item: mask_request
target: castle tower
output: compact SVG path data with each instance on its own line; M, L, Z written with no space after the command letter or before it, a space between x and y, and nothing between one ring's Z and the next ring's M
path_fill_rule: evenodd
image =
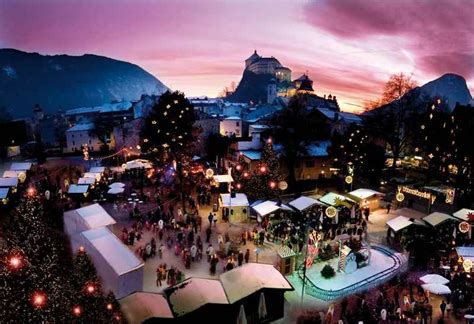
M275 79L272 78L268 84L267 87L267 102L268 104L272 104L277 97L277 88Z
M256 49L253 54L248 58L245 61L246 68L256 61L260 59L260 56L258 55Z

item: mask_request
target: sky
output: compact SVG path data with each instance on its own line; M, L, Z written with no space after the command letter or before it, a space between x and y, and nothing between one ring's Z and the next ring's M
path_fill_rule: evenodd
M392 73L405 72L421 85L448 72L460 74L467 80L470 89L474 94L474 6L472 0L287 0L233 0L43 0L0 0L0 48L11 48L44 54L62 54L79 55L91 53L131 62L147 70L172 89L182 91L188 96L215 96L233 81L239 83L244 67L244 61L256 49L261 56L273 56L293 71L292 77L296 78L306 71L314 82L314 89L318 95L329 94L336 95L342 109L356 111L368 101L380 97L384 83Z

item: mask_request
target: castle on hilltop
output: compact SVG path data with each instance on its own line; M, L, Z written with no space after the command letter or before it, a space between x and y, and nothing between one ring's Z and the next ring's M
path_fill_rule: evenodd
M263 57L257 54L256 49L251 56L245 60L245 66L246 70L250 71L256 74L269 74L274 76L278 82L285 82L283 81L291 82L291 70L287 67L283 66L275 57Z

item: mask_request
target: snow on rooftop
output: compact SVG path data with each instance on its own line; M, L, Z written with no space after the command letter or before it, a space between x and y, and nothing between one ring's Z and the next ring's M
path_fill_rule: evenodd
M127 273L143 266L143 264L128 247L123 244L107 227L101 227L86 231L81 233L82 236L89 241L113 269L115 273L119 275Z
M317 141L319 142L314 142L309 144L306 148L307 152L307 155L311 157L321 157L328 156L328 148L330 147L331 143L330 141Z
M83 178L85 177L77 179L79 180L77 184L82 185L89 185L94 184L96 180L95 178L89 178L91 177Z
M387 225L396 232L413 224L413 222L409 220L410 219L404 216L398 216L394 218L388 221L387 220Z
M445 221L451 219L455 219L455 218L447 214L438 212L434 212L423 218L421 219L424 221L433 226L436 226Z
M298 198L290 202L289 201L289 205L295 208L300 211L302 211L315 205L323 205L322 203L317 200L310 197L302 196Z
M165 290L167 296L172 309L175 315L179 317L194 311L207 304L229 304L226 294L220 281L214 279L190 278L182 282Z
M103 207L98 204L93 204L88 206L73 210L67 211L64 214L64 219L66 230L69 234L73 234L82 231L106 226L115 224L116 222L105 210Z
M95 113L100 113L115 112L124 111L130 109L132 106L132 102L126 101L122 101L124 102L112 103L107 103L99 106L89 107L83 107L67 110L64 114L68 116L80 114Z
M286 279L272 264L254 263L248 263L220 275L220 280L227 296L228 300L231 304L244 298L264 288L269 289L294 290L293 288Z
M372 196L377 195L384 195L383 193L369 189L360 188L353 191L349 192L350 195L357 197L361 199L366 199Z
M67 130L67 132L84 131L92 130L94 128L94 124L92 123L79 123L72 127Z
M222 194L220 195L220 199L222 203L222 207L233 207L231 206L238 207L236 206L242 207L249 206L249 203L246 195L242 193L236 193L236 196L232 199L230 194Z
M1 179L0 177L0 187L16 187L18 184L18 178L6 178L2 177Z
M136 292L120 300L121 310L129 323L142 323L146 320L152 318L173 318L173 314L166 298L162 294L142 292Z
M80 185L72 184L71 184L68 189L68 193L71 194L83 194L89 191L89 185L79 184Z
M347 122L352 123L360 124L362 123L362 119L357 115L351 113L339 111L340 112L327 108L317 108L317 110L321 112L323 115L332 120L334 120L337 112L339 117Z
M280 208L281 207L277 206L276 202L270 201L265 201L252 207L259 215L264 216L272 213Z
M458 212L453 213L453 216L459 219L464 221L468 221L468 215L470 214L474 214L474 210L464 208L457 211Z
M262 153L261 151L251 150L243 150L239 152L241 153L245 156L251 160L260 160L261 158Z

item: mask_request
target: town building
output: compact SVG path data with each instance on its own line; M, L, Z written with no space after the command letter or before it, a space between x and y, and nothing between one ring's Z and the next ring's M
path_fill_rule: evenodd
M291 81L291 71L289 68L285 67L274 57L263 57L257 54L256 49L251 56L245 60L245 69L252 72L256 74L269 74L274 76L279 82L286 81Z
M67 145L66 152L81 152L83 147L83 146L87 146L90 151L100 151L100 149L103 144L99 139L93 132L94 124L89 122L90 123L80 123L70 128L66 132L66 137ZM108 149L115 149L115 140L112 132L107 142Z
M220 121L220 134L223 136L229 136L242 137L242 119L239 117L229 117Z

